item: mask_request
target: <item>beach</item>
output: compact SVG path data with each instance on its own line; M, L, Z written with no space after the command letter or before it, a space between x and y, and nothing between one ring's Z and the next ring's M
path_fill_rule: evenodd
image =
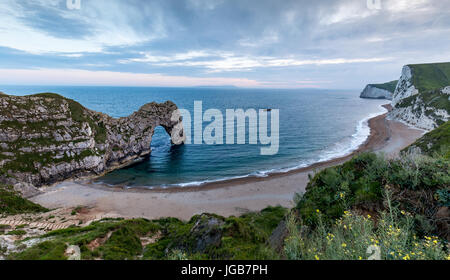
M369 151L381 152L390 157L396 156L402 149L411 144L423 135L424 131L411 128L399 122L388 120L386 114L368 120L371 132L366 142L355 151L346 156L314 164L308 167L294 170L289 172L272 174L266 177L251 177L212 183L197 187L191 187L149 190L145 189L134 189L112 188L88 182L67 181L50 187L43 188L43 193L30 199L48 208L72 208L80 206L86 207L94 217L107 217L140 218L155 219L165 217L173 217L186 220L197 214L208 213L213 213L224 216L239 215L253 211L259 211L269 206L294 207L293 198L296 193L303 193L309 181L309 176L325 168L343 163L358 153ZM388 110L390 105L385 105Z

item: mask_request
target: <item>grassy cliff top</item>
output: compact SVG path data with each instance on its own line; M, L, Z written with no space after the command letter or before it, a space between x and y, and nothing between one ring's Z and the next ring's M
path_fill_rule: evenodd
M394 93L395 90L398 83L398 80L394 80L396 81L393 81L381 84L372 84L368 85L377 88L386 90L392 93Z
M445 63L421 64L407 65L412 69L413 73L413 83L415 87L421 91L426 91L438 89L445 87L450 85L450 61Z

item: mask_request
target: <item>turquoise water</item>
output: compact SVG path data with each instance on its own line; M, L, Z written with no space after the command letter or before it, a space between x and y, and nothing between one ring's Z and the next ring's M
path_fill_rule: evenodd
M220 109L225 116L225 109L260 109L271 108L280 110L280 145L278 154L271 156L261 156L260 151L262 145L187 145L176 147L170 146L170 138L162 128L157 129L152 142L152 156L144 162L111 173L97 180L100 183L133 187L163 187L200 185L207 182L246 176L265 176L272 172L282 172L345 155L354 150L365 141L370 132L367 123L367 119L385 111L380 106L389 102L382 100L374 100L360 99L358 91L249 89L221 88L145 88L121 87L15 86L0 86L0 91L10 94L22 95L40 92L55 92L79 102L90 109L106 113L114 117L126 116L137 110L146 103L154 101L161 102L172 100L180 107L193 112L194 101L203 101L203 111L210 109Z

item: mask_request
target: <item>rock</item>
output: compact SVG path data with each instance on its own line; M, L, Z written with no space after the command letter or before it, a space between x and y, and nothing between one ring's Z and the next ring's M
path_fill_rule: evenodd
M279 224L275 230L274 230L269 238L269 245L276 251L280 253L283 251L285 239L288 237L289 233L286 224L284 220L279 223Z
M411 66L407 65L402 68L402 73L393 96L392 105L395 107L401 100L411 96L416 95L420 92L414 87L412 80L413 76Z
M81 251L79 246L72 245L67 248L65 252L65 256L66 256L68 260L75 261L81 260Z
M436 225L438 229L439 232L443 234L443 238L444 236L449 242L450 240L450 211L449 207L441 207L437 212L435 215Z
M399 81L393 81L382 84L371 84L367 85L365 89L363 91L360 96L361 98L378 99L385 99L392 100L394 92L397 86L398 82Z
M162 126L172 138L172 142L177 145L184 144L185 138L181 118L176 105L169 101L161 104L153 103L146 104L130 116L116 119L102 113L91 111L74 101L55 94L46 93L32 96L16 96L0 95L0 143L2 158L0 162L4 170L9 170L8 176L0 175L0 182L9 184L24 183L29 184L18 187L26 195L33 195L34 191L29 185L36 187L53 184L67 179L88 176L99 175L135 161L140 158L147 157L151 154L150 144L156 127Z
M202 214L198 220L191 230L191 235L194 240L196 240L195 249L194 247L195 252L202 252L207 248L211 246L218 247L220 246L223 232L222 231L222 227L224 224L223 220L217 218L213 216L206 214Z
M450 101L448 97L450 93L450 80L446 78L449 74L446 66L450 65L450 63L439 63L435 64L413 65L407 65L403 67L402 74L395 91L392 102L393 110L388 114L388 119L400 121L423 130L430 131L436 128L450 119Z
M37 195L42 193L41 191L34 186L30 184L21 182L20 183L16 183L13 187L15 192L19 193L22 197L26 198L30 198Z
M361 98L376 99L385 99L392 100L393 93L383 89L377 88L371 85L367 85L365 89L363 91L360 96Z

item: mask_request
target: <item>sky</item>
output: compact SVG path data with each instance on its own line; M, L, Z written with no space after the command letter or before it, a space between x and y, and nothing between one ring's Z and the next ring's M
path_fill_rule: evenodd
M0 84L37 85L174 86L233 86L255 88L304 88L359 89L370 83L380 83L398 79L403 65L409 64L450 61L450 0L190 0L0 0Z

